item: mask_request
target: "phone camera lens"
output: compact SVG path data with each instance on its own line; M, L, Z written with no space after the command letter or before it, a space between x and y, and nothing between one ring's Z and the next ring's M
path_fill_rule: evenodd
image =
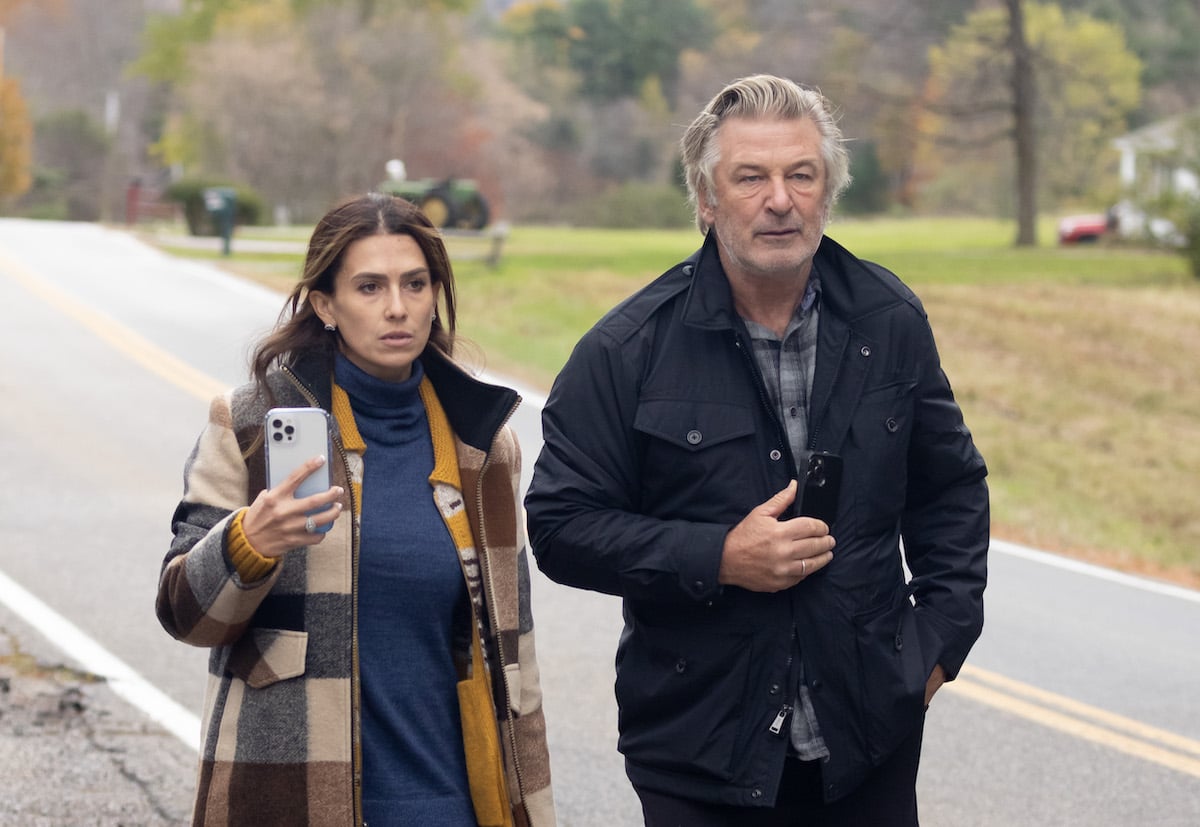
M283 439L283 434L277 431L272 434L274 440L277 442L281 442Z
M282 420L278 419L274 419L271 426L277 429L282 428L283 424Z
M289 436L293 435L295 431L294 426L289 425L284 428L284 432Z

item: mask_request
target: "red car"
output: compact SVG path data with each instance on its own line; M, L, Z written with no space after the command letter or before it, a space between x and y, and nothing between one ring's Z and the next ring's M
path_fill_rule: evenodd
M1084 215L1067 216L1061 219L1058 225L1058 240L1060 244L1067 244L1095 242L1109 231L1109 220L1105 214L1088 214Z

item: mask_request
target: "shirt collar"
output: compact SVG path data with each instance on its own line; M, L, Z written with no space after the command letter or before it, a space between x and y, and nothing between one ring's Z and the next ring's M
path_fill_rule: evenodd
M766 339L776 341L785 341L801 326L817 304L819 300L821 289L819 276L814 265L811 271L804 294L799 304L796 308L782 337L778 337L772 330L751 320L743 318L744 323L752 339Z

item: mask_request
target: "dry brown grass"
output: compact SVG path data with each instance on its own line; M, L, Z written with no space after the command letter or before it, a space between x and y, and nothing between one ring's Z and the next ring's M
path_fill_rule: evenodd
M945 366L982 452L989 463L996 536L1200 587L1200 386L1194 379L1200 354L1200 288L1193 284L1174 287L1118 287L1032 284L992 287L973 285L927 285L920 291L932 319Z

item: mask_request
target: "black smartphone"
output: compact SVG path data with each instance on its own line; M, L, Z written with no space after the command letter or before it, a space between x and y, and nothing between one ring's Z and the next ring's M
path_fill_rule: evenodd
M810 457L801 489L800 515L820 519L832 527L837 515L842 477L842 458L834 453L814 452Z

